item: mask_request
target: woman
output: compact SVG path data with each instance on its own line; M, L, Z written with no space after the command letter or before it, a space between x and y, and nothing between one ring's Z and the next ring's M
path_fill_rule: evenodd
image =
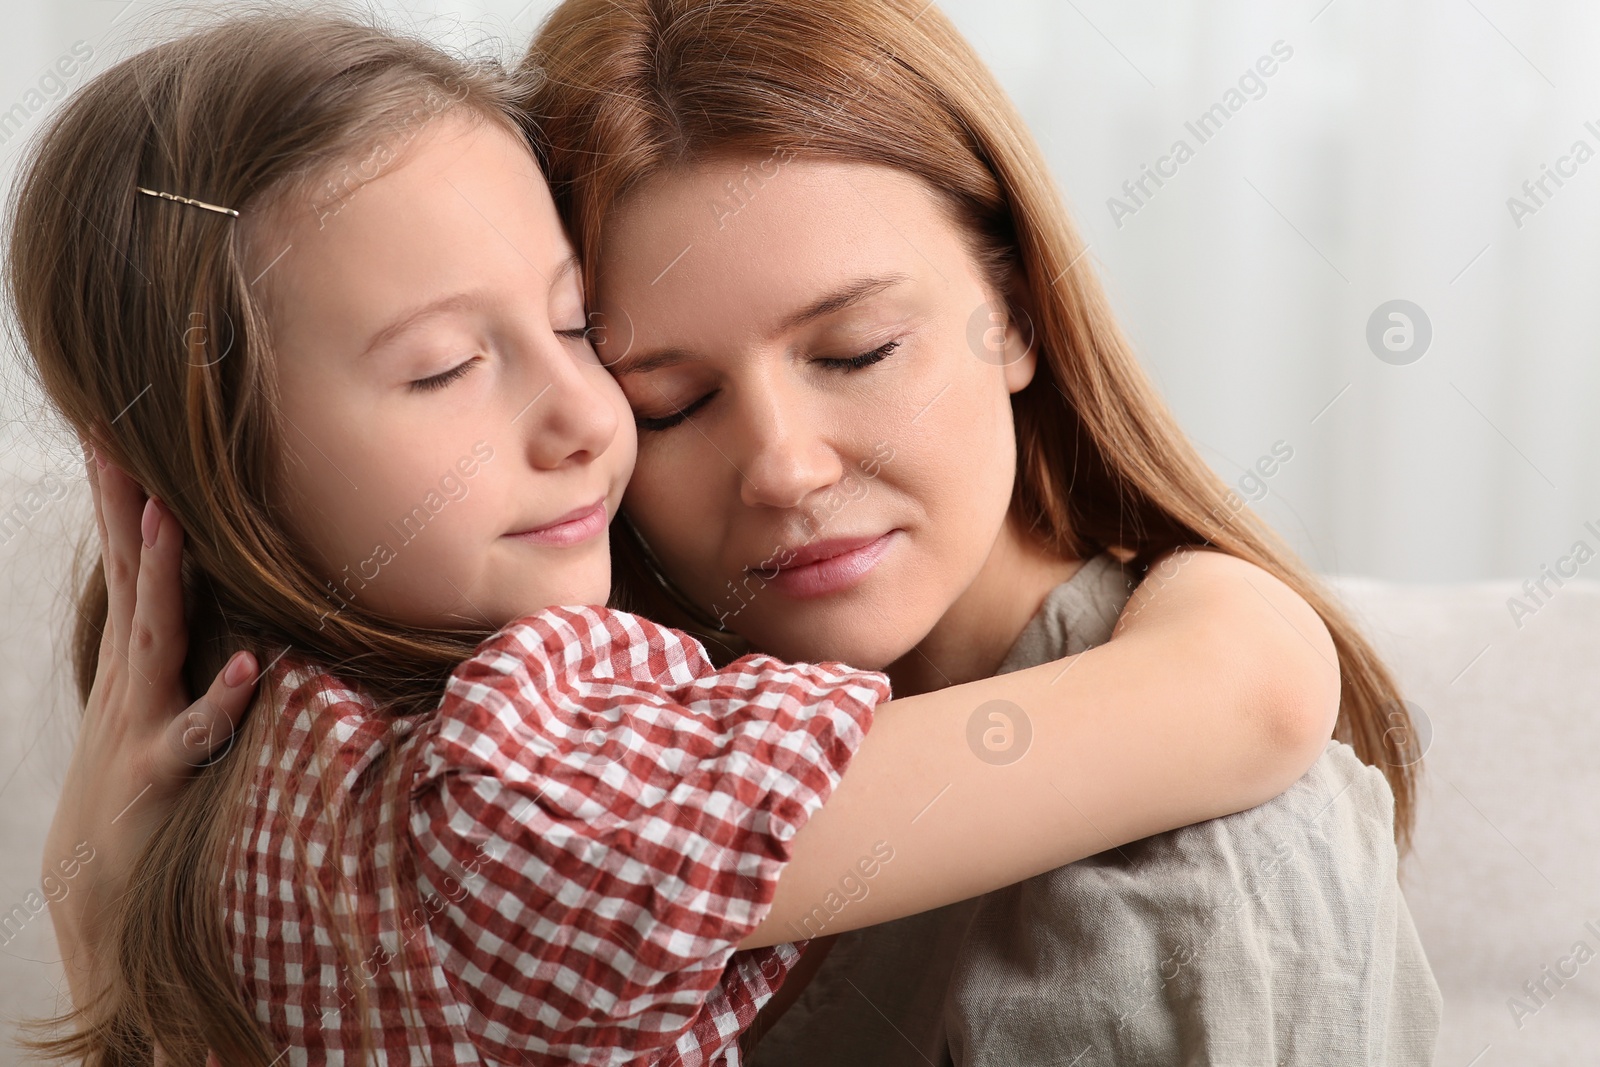
M958 1063L1044 1062L1098 1049L1086 1062L1170 1062L1203 1048L1214 1062L1303 1061L1308 1057L1408 1063L1431 1056L1439 996L1395 880L1394 840L1403 848L1412 820L1414 763L1394 727L1402 704L1383 665L1306 572L1206 469L1139 373L1035 148L1006 98L962 37L923 0L762 4L568 0L544 27L528 58L545 76L529 107L547 138L546 170L589 270L607 359L640 421L640 458L625 507L639 570L710 631L795 659L835 658L888 670L897 693L920 692L1046 661L1106 638L1142 562L1174 544L1211 544L1279 575L1318 609L1337 643L1344 697L1336 747L1316 778L1262 809L1077 865L975 901L843 936L797 1013L772 1033L776 1063L912 1063L953 1053ZM1343 1001L1361 1022L1321 1032L1326 1003ZM991 724L1002 740L1027 724L1001 708ZM1377 927L1383 943L1347 950ZM822 914L807 932L831 933Z
M1410 758L1393 747L1393 684L1352 628L1200 462L1145 386L1016 120L953 29L921 5L768 5L761 10L702 4L620 6L570 3L551 21L534 53L550 77L529 108L548 126L548 166L597 291L607 347L652 443L645 447L626 511L639 532L641 574L654 556L694 614L772 652L888 666L899 690L916 692L994 673L1049 593L1101 552L1117 550L1137 567L1173 545L1210 542L1283 577L1324 615L1338 648L1345 697L1338 729L1370 763L1386 763L1395 790L1395 830L1409 826ZM916 252L896 269L872 277L826 278L817 269L855 242L879 249L898 240ZM881 896L866 895L832 929L869 921ZM1102 827L1122 816L1078 795L1083 817ZM783 306L792 329L758 332L756 318ZM235 716L247 693L219 690L221 719ZM204 741L213 721L197 708L188 736ZM155 712L138 718L147 738L168 727ZM821 219L810 246L795 219ZM152 819L160 810L148 795L132 808ZM171 791L178 767L169 762L158 789ZM763 246L783 249L782 262L764 261ZM918 205L918 181L940 195ZM868 210L827 212L852 200ZM955 208L944 220L929 203Z

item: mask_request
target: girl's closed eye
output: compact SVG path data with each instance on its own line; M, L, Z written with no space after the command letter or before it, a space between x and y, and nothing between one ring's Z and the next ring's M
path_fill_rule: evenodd
M481 360L481 356L474 356L443 372L426 378L411 381L408 386L411 391L418 392L436 391L446 387L463 377Z
M463 378L476 365L482 361L482 356L473 356L440 373L408 382L408 388L414 392L424 392L440 390ZM585 343L591 340L593 329L587 323L553 331L567 341Z

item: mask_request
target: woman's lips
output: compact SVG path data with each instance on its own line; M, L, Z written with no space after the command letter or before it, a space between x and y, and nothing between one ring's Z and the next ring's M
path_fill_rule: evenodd
M839 539L811 544L794 553L794 561L778 570L777 575L769 577L765 569L752 568L752 572L768 585L789 596L799 599L815 598L848 589L865 579L879 564L886 552L896 531L891 531L874 538Z
M597 503L570 513L544 526L505 535L526 543L544 546L565 547L578 544L588 540L605 530L607 526L606 500L602 498Z

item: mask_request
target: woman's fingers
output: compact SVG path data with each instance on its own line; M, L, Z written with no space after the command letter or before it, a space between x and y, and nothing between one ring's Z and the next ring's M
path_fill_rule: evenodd
M137 482L93 452L87 464L93 492L108 590L108 618L102 638L102 669L110 660L126 660L133 684L118 697L109 698L127 725L140 722L165 730L164 751L170 760L160 771L179 779L186 771L220 756L227 748L257 689L259 666L250 652L238 652L215 678L208 692L170 720L170 709L186 700L181 673L188 649L181 574L183 531L177 520L159 501L147 498Z
M183 531L178 521L157 499L151 497L145 504L141 520L141 545L128 646L129 659L138 679L146 682L157 696L150 710L162 713L189 698L182 688L182 669L188 649L181 577Z
M108 589L110 625L117 649L126 652L133 615L141 543L140 530L144 499L143 489L114 464L97 465L98 501L103 524L103 560Z
M98 455L92 443L84 439L83 444L87 480L90 486L102 569L109 552L109 544L104 519L99 477ZM108 604L107 616L99 620L89 620L96 623L100 634L96 679L96 688L110 684L116 661L120 658L110 620L111 610ZM96 718L100 703L91 699L85 709L85 717L91 720Z
M249 652L242 651L235 654L218 674L206 694L192 704L169 725L167 750L178 764L168 770L192 768L219 758L231 746L234 733L249 707L259 681L259 668L255 659Z
M103 552L107 545L97 469L97 454L93 445L85 439L82 443L86 469L86 477L90 486L96 523Z

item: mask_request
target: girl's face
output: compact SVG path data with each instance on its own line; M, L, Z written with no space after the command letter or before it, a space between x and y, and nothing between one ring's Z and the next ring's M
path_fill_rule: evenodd
M959 229L935 193L917 178L887 167L778 156L698 165L655 180L628 197L608 219L596 306L604 326L601 356L620 381L639 424L639 465L626 499L626 512L679 587L758 647L791 659L845 659L863 666L887 666L905 654L965 602L997 550L1019 536L1006 521L1017 459L1009 396L1029 383L1036 363L1023 329L1009 329Z
M338 172L310 202L291 201L249 234L251 274L264 289L278 366L286 518L327 579L335 606L355 605L416 626L495 626L546 605L605 603L611 578L606 529L635 461L636 434L624 397L589 345L580 275L545 183L524 143L494 123L446 114Z

